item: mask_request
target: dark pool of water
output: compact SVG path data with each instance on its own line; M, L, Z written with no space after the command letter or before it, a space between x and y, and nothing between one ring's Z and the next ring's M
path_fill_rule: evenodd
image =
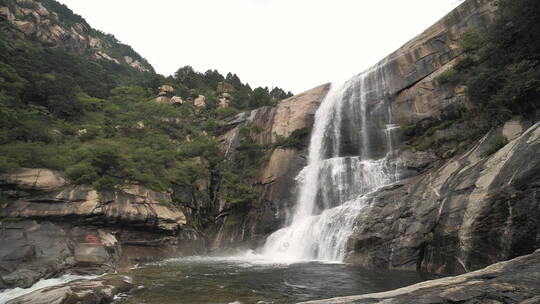
M136 304L163 304L182 303L186 304L257 303L295 303L301 301L385 291L413 284L428 279L415 272L394 272L373 270L342 264L330 264L309 262L286 265L282 264L274 264L231 258L183 258L147 265L134 270L131 274L135 284L145 286L123 303Z

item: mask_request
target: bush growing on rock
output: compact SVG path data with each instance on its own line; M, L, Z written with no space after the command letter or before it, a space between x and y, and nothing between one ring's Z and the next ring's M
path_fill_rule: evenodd
M514 115L531 116L540 106L540 43L537 38L540 34L540 4L535 0L504 0L498 2L499 8L494 24L481 31L470 32L463 35L462 40L465 57L458 62L455 68L457 82L467 86L467 94L471 100L478 108L477 114L485 117L494 125L498 125Z
M509 141L508 140L505 136L501 135L497 135L492 138L487 149L484 153L484 156L488 156L494 154L506 145L507 145Z

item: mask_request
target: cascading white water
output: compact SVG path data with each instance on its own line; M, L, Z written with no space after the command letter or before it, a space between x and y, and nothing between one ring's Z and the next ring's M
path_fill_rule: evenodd
M327 95L317 111L309 148L308 164L299 175L299 195L289 226L277 231L269 236L262 250L262 254L267 258L276 261L290 262L300 260L342 261L345 256L345 244L352 231L355 219L365 204L365 195L382 186L387 185L396 179L392 147L392 130L391 113L385 99L387 86L383 62L368 71L342 84L333 84Z

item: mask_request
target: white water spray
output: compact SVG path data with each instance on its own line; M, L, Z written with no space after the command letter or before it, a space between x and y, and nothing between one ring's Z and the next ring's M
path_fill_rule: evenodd
M387 86L383 62L365 73L361 74L342 84L333 84L316 113L309 149L308 165L303 169L298 178L300 188L296 206L289 226L277 231L269 236L262 250L262 254L268 259L279 262L291 262L302 260L343 261L346 253L346 242L353 230L355 219L366 203L365 195L394 181L396 177L392 147L391 112L385 100Z

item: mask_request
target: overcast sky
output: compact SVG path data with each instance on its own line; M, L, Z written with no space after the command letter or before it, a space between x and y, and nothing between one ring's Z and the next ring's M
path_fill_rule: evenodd
M218 0L59 0L78 14L83 16L93 27L114 35L122 42L130 45L153 65L157 72L166 75L173 74L180 66L189 65L202 72L211 69L218 69L224 75L228 72L237 73L241 80L255 86L276 86L299 93L323 83L349 78L372 65L430 26L463 1L456 0Z

